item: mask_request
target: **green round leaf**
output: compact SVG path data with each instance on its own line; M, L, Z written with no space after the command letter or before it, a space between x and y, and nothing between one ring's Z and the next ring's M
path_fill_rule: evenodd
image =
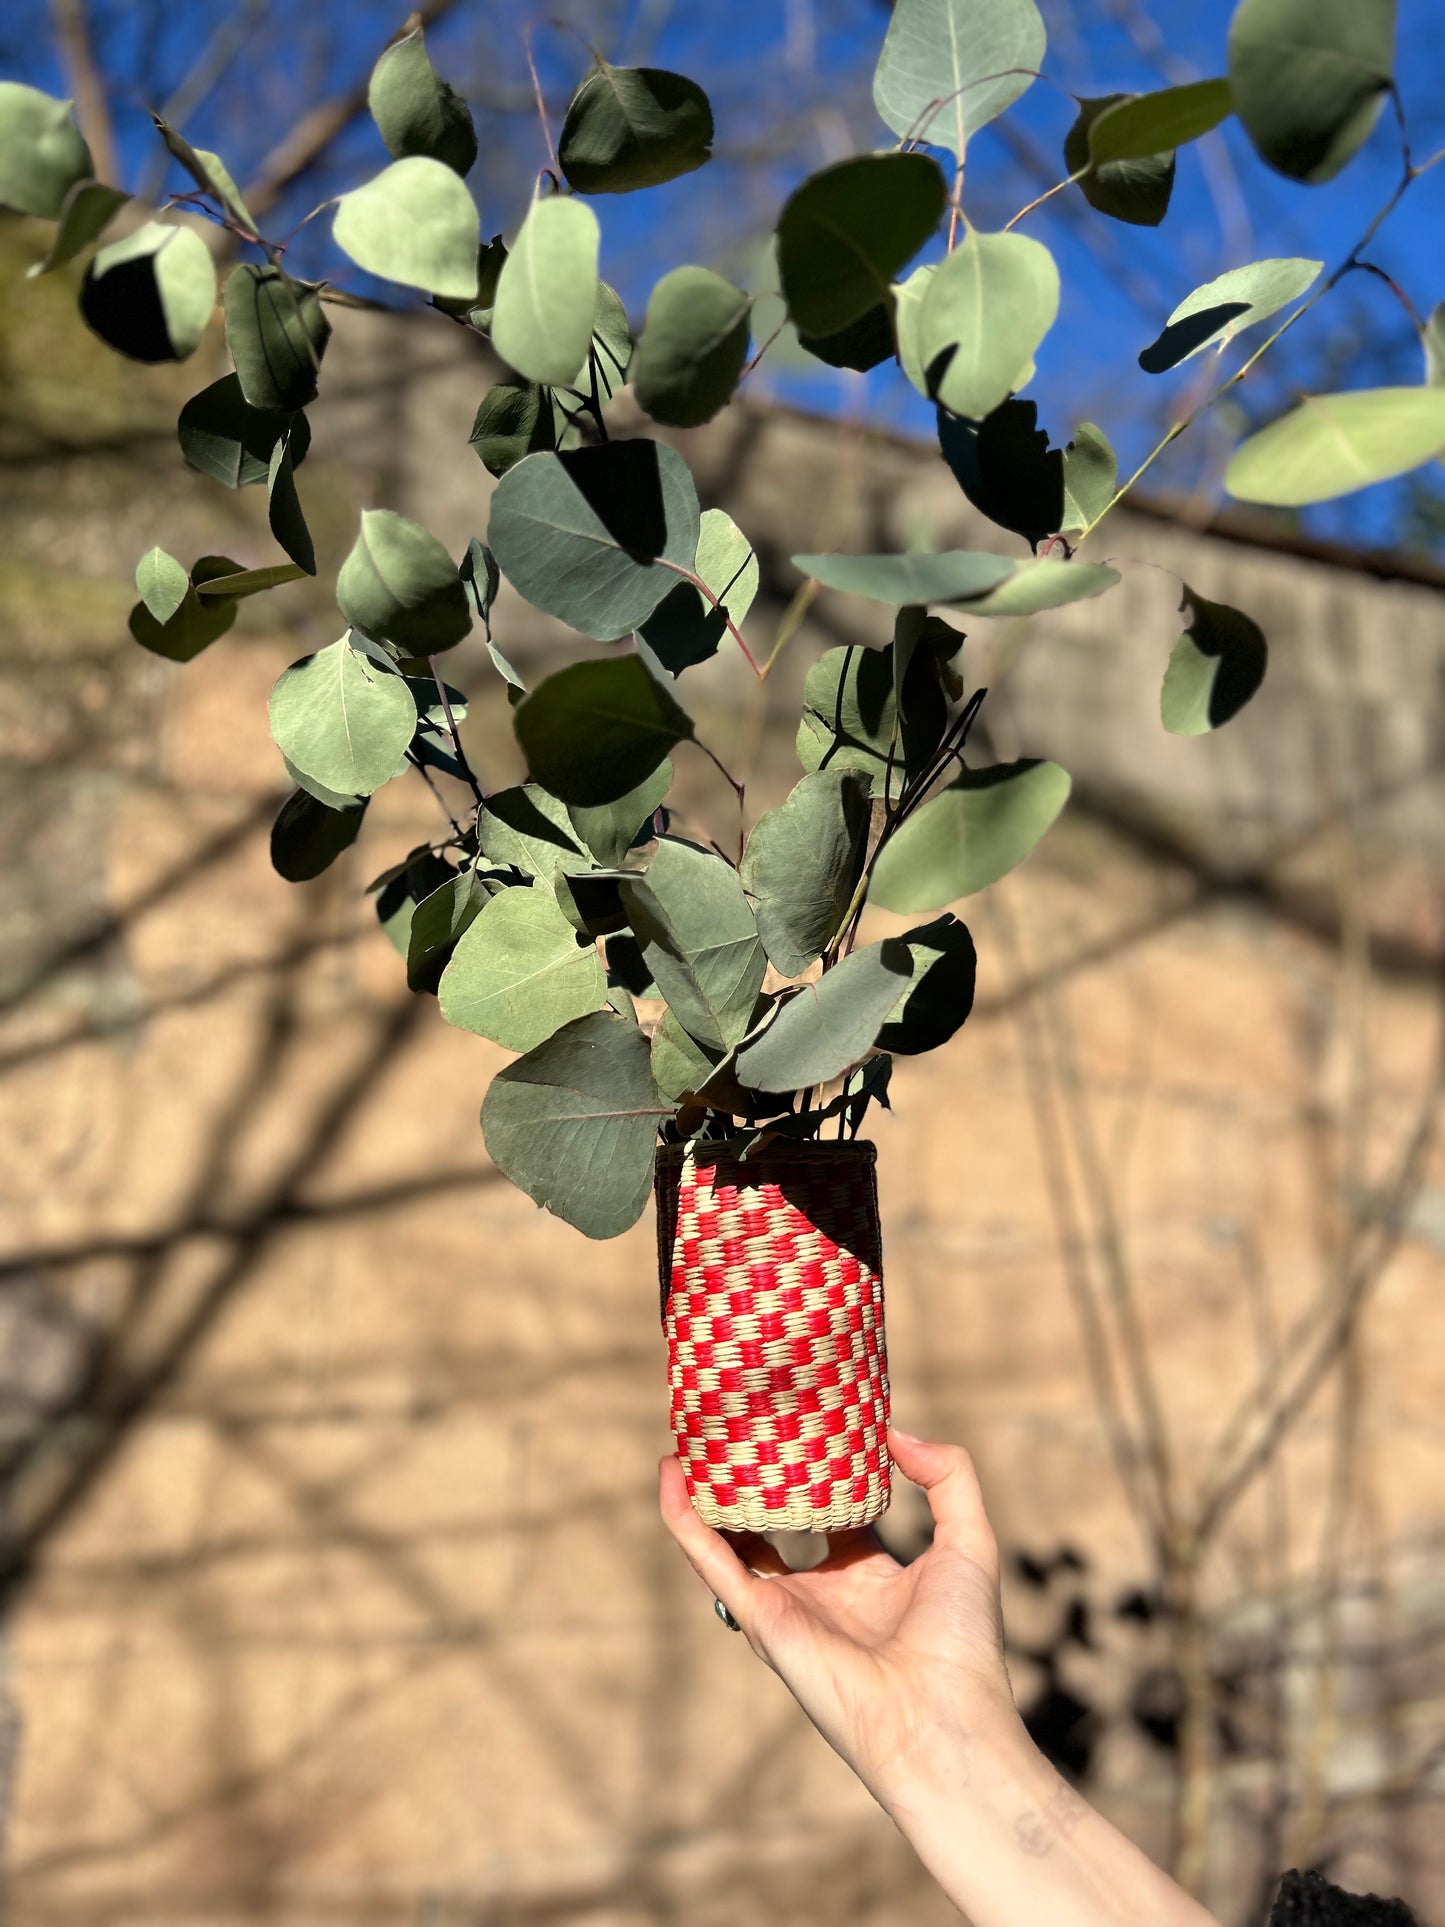
M736 1060L737 1075L744 1084L758 1090L782 1093L824 1084L839 1076L866 1055L910 980L912 960L906 946L894 938L857 950L814 983L805 985L780 1006L771 1023L739 1050Z
M599 60L570 103L558 148L560 166L571 188L586 194L618 193L660 184L694 171L709 160L714 123L706 93L685 77L659 69L617 68Z
M1262 683L1267 663L1267 643L1257 623L1237 609L1202 598L1186 585L1185 600L1192 608L1191 622L1174 646L1161 691L1161 719L1166 730L1181 735L1200 735L1225 724L1249 701Z
M817 960L836 935L856 887L867 842L870 817L869 782L859 771L828 769L803 776L784 803L763 815L748 838L740 869L742 886L753 899L758 931L769 961L783 976L798 976Z
M529 602L596 640L613 641L636 631L678 581L675 569L692 570L699 539L699 512L695 486L683 457L664 445L640 438L555 454L531 454L508 471L493 493L487 541L504 575Z
M951 255L937 267L926 287L917 319L919 353L930 395L955 414L981 420L1025 382L1034 354L1057 316L1060 279L1051 255L1042 244L1018 233L984 234L969 228Z
M414 733L417 717L415 702L404 679L365 656L345 637L286 669L273 688L270 701L271 734L285 757L318 782L340 794L370 796L398 771Z
M908 819L880 850L867 892L870 903L904 913L935 910L979 890L1003 876L1027 856L1058 816L1070 792L1070 777L1054 763L1030 760L965 771Z
M75 122L71 104L16 81L0 81L0 207L47 220L59 219L70 187L93 174L91 156Z
M469 441L490 473L499 478L527 454L548 451L555 447L555 423L551 397L535 382L522 380L496 384L487 392L478 408Z
M766 955L737 872L720 855L674 838L660 838L644 877L621 883L622 904L640 949L642 962L679 1023L701 1046L726 1052L748 1032L766 971Z
M640 1217L650 1195L657 1128L675 1108L660 1099L651 1075L648 1044L635 1022L606 1010L577 1019L502 1071L492 1081L482 1107L482 1129L489 1154L505 1176L539 1204L592 1238L608 1238L627 1230Z
M1225 79L1209 79L1142 94L1122 97L1092 120L1088 130L1088 152L1097 167L1110 162L1138 161L1162 155L1209 132L1226 119L1231 111L1230 87Z
M1018 397L1005 401L980 423L967 422L940 409L936 412L940 452L970 503L992 521L1034 543L1061 528L1064 516L1064 451L1050 448L1047 431L1037 425L1037 403Z
M702 514L693 571L722 603L722 609L706 599L692 583L680 580L639 628L639 636L664 669L676 677L687 667L714 656L727 629L726 618L740 628L756 596L760 580L759 564L750 542L724 510L711 508Z
M518 704L513 714L514 728L532 776L554 796L569 804L598 805L613 802L649 778L676 744L693 735L692 721L665 689L652 678L636 655L573 664L543 681Z
M27 278L34 278L51 271L73 259L97 238L130 197L122 191L93 180L83 179L74 183L67 192L58 215L58 227L49 252L43 260L33 263L27 270Z
M897 136L947 148L962 162L968 137L1001 113L1028 88L1045 55L1045 24L1033 0L897 0L875 73L872 93L879 115Z
M150 363L188 358L199 345L216 303L216 276L210 253L201 237L190 229L151 221L129 236L98 250L87 271L80 295L81 314L89 327L111 347L135 360Z
M1016 559L983 552L956 551L939 554L919 552L869 555L799 555L792 558L794 567L826 587L895 605L945 603L975 599L1009 578L1019 565Z
M571 385L587 361L598 291L597 265L600 236L596 215L583 203L571 197L554 195L534 202L514 241L499 277L492 313L491 336L496 353L523 377L543 384Z
M289 457L293 467L299 466L309 446L310 432L306 416L251 408L244 399L238 377L233 373L218 380L185 403L177 423L179 443L188 465L234 488L267 482L275 446L289 428Z
M1060 528L1067 533L1077 532L1092 525L1108 508L1116 491L1118 472L1117 460L1111 445L1101 430L1091 423L1086 422L1079 425L1064 452L1064 518Z
M390 510L363 510L358 536L337 578L337 601L347 622L411 655L422 656L450 648L466 635L472 625L466 590L455 564L437 539L419 525Z
M367 94L371 113L389 153L396 159L417 155L431 157L464 176L475 162L478 150L472 117L465 101L436 73L427 54L422 26L418 26L384 50L372 73Z
M594 944L582 944L553 897L541 887L518 886L502 890L485 904L459 942L441 978L438 994L445 1021L517 1051L530 1050L569 1022L599 1008L606 1000L606 981Z
M1307 291L1322 270L1323 262L1299 258L1271 258L1233 269L1193 291L1174 309L1156 341L1141 351L1137 359L1144 372L1162 373L1211 345L1225 345L1244 329L1269 316Z
M372 180L340 199L332 228L337 245L362 268L381 277L454 300L471 301L476 297L480 233L478 212L469 190L449 166L426 155L413 155L395 162Z
M701 1091L717 1067L720 1053L707 1051L677 1021L671 1011L665 1011L653 1034L651 1048L651 1068L656 1085L663 1096L677 1103ZM657 987L644 985L636 994L657 993Z
M851 324L887 298L892 280L936 231L947 197L941 171L932 159L916 152L859 155L825 169L804 181L786 201L777 225L778 264L782 291L791 318L802 333L826 336Z
M1228 70L1233 108L1265 162L1291 178L1317 184L1334 177L1362 146L1374 125L1393 73L1396 0L1239 0L1231 20L1228 39Z
M317 398L319 365L332 330L317 293L272 266L242 265L232 270L225 287L226 336L243 397L249 406L260 410L294 412Z
M1003 619L1031 615L1104 593L1121 579L1111 566L1047 557L1019 562L1012 575L995 589L962 606L969 615Z
M299 786L283 805L273 825L269 844L272 866L281 877L290 882L308 881L322 874L341 853L356 841L366 809L366 798L346 809L331 808Z
M906 932L897 940L908 949L911 969L909 987L877 1035L877 1048L893 1054L914 1055L939 1047L955 1034L971 1013L975 993L976 953L968 928L948 913L931 923Z
M1063 156L1068 173L1083 175L1077 184L1091 206L1109 217L1132 225L1157 226L1168 210L1177 166L1172 148L1138 157L1101 159L1092 152L1092 133L1099 122L1147 97L1115 94L1080 101L1078 116L1065 137Z
M832 367L866 373L892 356L895 348L893 302L891 296L841 329L826 335L800 335L797 342L806 353Z
M650 297L643 329L631 362L631 378L638 403L653 419L670 426L693 427L712 419L730 398L747 357L751 299L711 269L689 266L670 271L658 282Z
M317 573L314 545L302 511L294 480L294 462L291 451L293 431L288 428L275 444L268 469L268 522L275 539L300 570L309 576Z
M514 869L551 885L559 875L582 873L595 867L565 804L540 786L529 784L490 794L478 816L477 832L481 853L494 867Z
M605 868L619 868L644 831L650 831L650 820L671 787L673 772L671 761L666 759L638 786L613 802L594 806L574 805L568 813L574 830L597 864Z
M1225 472L1225 488L1238 499L1281 506L1300 506L1337 497L1405 472L1445 453L1445 389L1396 387L1306 397L1295 409L1250 437L1237 448Z
M462 936L469 929L493 893L490 882L483 879L473 867L449 877L416 903L409 925L406 952L408 988L418 993L437 994L442 978Z
M135 573L136 588L146 609L157 622L164 625L178 612L191 590L190 575L177 560L157 546L146 553L138 564Z
M1424 354L1424 378L1427 385L1434 387L1445 386L1445 301L1434 306L1427 318L1422 334L1422 346Z
M166 622L159 622L142 601L131 610L128 625L133 639L152 653L174 662L190 661L231 627L236 617L237 602L230 598L204 603L193 588L189 588L180 605ZM203 579L203 565L198 563L193 573L197 581ZM235 572L237 565L227 562L221 573Z

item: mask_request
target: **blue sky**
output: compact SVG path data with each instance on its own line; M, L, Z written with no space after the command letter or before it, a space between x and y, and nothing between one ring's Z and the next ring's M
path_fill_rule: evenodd
M715 100L718 159L706 170L658 189L595 201L604 229L603 269L640 317L652 280L684 259L709 260L742 278L788 186L845 152L892 143L869 103L869 80L888 17L878 0L638 0L617 9L607 57L671 66L703 82ZM1196 394L1205 357L1159 379L1141 374L1134 357L1185 293L1227 268L1270 255L1306 255L1336 265L1400 178L1400 136L1387 110L1363 153L1326 188L1303 188L1265 169L1233 124L1181 153L1172 208L1158 231L1124 227L1093 212L1071 188L1028 217L1026 229L1054 250L1064 282L1063 306L1029 391L1057 442L1082 418L1100 422L1130 467L1156 439L1181 393ZM219 149L242 178L286 119L363 74L402 12L374 0L324 0L307 20L251 0L249 13L208 0L127 0L98 34L102 60L115 75L123 159L132 185L151 155L144 96L166 98L228 17L247 27L231 71L186 123L191 139ZM976 226L997 227L1064 171L1059 152L1078 94L1143 89L1223 71L1227 10L1184 0L1043 0L1051 37L1043 81L971 144L965 205ZM1234 394L1228 407L1182 441L1160 481L1216 501L1218 472L1236 435L1285 409L1298 391L1420 380L1419 342L1407 313L1383 281L1357 274L1332 293ZM465 91L517 100L527 85L521 42L526 13L506 0L468 0L428 36L436 64ZM866 378L764 364L753 379L759 389L825 412L844 412L928 435L932 412L889 363ZM1445 164L1416 184L1369 251L1422 313L1445 297ZM1433 0L1402 0L1396 75L1417 160L1445 145L1445 62ZM473 177L486 232L513 229L525 203L526 173L547 158L535 118L478 114L484 157ZM1305 515L1313 531L1364 544L1424 539L1405 484L1388 484ZM364 119L338 144L333 168L307 184L289 218L386 162L378 136ZM546 92L561 103L590 61L582 36L542 26L534 41ZM356 272L332 251L324 216L298 236L290 256L299 269L357 284ZM27 52L5 68L64 91L45 36L42 0L25 0L38 32L15 36ZM765 167L755 161L760 144L779 149ZM1435 468L1434 492L1445 501L1445 471Z

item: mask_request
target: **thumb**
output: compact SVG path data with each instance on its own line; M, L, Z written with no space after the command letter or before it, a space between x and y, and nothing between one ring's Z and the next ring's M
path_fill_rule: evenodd
M889 1432L889 1449L894 1462L906 1477L926 1491L938 1536L949 1540L992 1573L998 1573L998 1555L994 1535L987 1516L974 1463L967 1450L956 1444L924 1441L893 1426Z

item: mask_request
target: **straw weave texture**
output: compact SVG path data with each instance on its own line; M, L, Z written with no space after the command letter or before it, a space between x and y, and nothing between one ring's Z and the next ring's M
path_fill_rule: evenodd
M889 1401L883 1316L882 1256L872 1144L807 1144L766 1148L745 1163L709 1152L707 1145L665 1148L659 1155L657 1177L659 1260L668 1348L673 1432L692 1502L705 1523L729 1529L837 1530L871 1522L889 1505L891 1468L886 1446Z

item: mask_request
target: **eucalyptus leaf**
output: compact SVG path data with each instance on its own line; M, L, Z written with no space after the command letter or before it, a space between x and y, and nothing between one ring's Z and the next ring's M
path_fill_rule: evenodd
M412 851L402 863L392 867L368 886L368 894L375 894L378 920L389 942L404 960L409 955L410 933L416 907L456 876L454 869L425 845ZM303 785L315 795L315 786L310 779L303 779Z
M230 221L238 225L251 237L256 233L255 223L228 169L216 154L193 146L160 116L155 115L154 124L169 151L183 166L200 189Z
M527 454L552 450L555 445L554 415L550 396L538 383L526 380L498 383L487 392L478 408L469 440L488 472L499 478Z
M685 462L673 449L642 438L561 453L528 455L502 477L492 497L488 542L504 575L528 601L596 640L613 641L637 630L677 582L677 569L691 571L700 536L697 492Z
M1092 121L1088 131L1088 151L1097 167L1105 163L1137 161L1159 156L1196 139L1220 125L1231 114L1230 84L1223 78L1191 82L1148 93L1123 97Z
M1045 24L1033 0L897 0L875 73L872 96L882 120L903 140L920 140L949 149L961 163L969 136L1001 113L1029 87L1045 56Z
M59 220L69 189L93 174L91 155L76 123L71 104L17 81L0 80L0 207L46 220Z
M1010 577L991 591L961 606L968 615L1000 619L1031 615L1104 593L1120 580L1119 572L1109 566L1047 556L1021 562Z
M408 987L415 993L436 994L461 938L475 921L492 892L474 866L457 872L417 902L409 924L406 954Z
M575 663L544 680L517 705L513 717L515 731L532 776L554 795L573 805L595 806L616 801L650 777L678 742L693 736L692 720L635 655Z
M1445 453L1445 389L1393 387L1305 397L1295 409L1246 439L1235 451L1225 471L1224 487L1238 499L1280 506L1301 506L1334 498L1399 475Z
M500 588L501 576L496 560L488 546L474 536L469 542L467 551L458 571L471 594L477 615L490 632L490 612Z
M701 517L693 571L720 601L722 608L710 603L692 583L680 580L640 626L639 635L664 669L674 676L715 654L726 631L727 619L740 628L755 598L760 580L759 564L751 543L723 509L708 509Z
M482 855L494 866L516 869L551 886L558 875L586 872L596 865L583 843L566 805L539 785L529 784L490 794L477 817L477 838Z
M957 551L938 554L921 552L863 555L799 555L792 558L794 567L824 586L895 605L945 603L972 600L1007 580L1019 566L1017 559L983 552Z
M1260 627L1240 610L1202 598L1186 584L1183 602L1191 607L1191 622L1174 646L1161 691L1161 719L1166 730L1179 735L1200 735L1225 724L1253 697L1263 680L1267 663L1267 645Z
M365 510L355 542L337 577L337 601L348 623L417 657L451 648L469 632L471 621L466 590L458 570L440 542L421 526L390 510Z
M842 328L824 335L810 334L798 335L799 344L808 354L832 367L866 373L891 357L895 350L893 300L891 295Z
M268 521L273 536L298 568L307 575L316 574L316 560L313 542L302 511L294 480L294 462L291 454L292 430L287 429L277 441L272 453L268 474Z
M318 369L332 330L317 292L269 265L238 265L227 279L225 290L226 336L244 399L255 410L290 412L303 408L316 398Z
M273 688L270 701L271 734L285 757L319 782L340 793L368 796L396 774L416 727L416 705L404 678L382 669L344 638L286 669Z
M915 152L859 155L831 166L805 180L786 201L777 224L778 264L782 291L790 317L802 333L826 336L848 325L888 298L891 281L936 231L947 199L942 173L932 158Z
M341 853L355 842L365 813L367 799L344 809L331 808L299 786L282 806L270 833L270 856L273 869L287 882L305 882L322 874Z
M1064 139L1064 163L1070 174L1081 176L1077 184L1088 203L1101 213L1127 224L1155 227L1163 220L1171 199L1177 164L1172 146L1136 157L1105 158L1094 148L1094 129L1117 113L1133 108L1148 96L1113 94L1101 97L1079 99L1079 114Z
M646 966L679 1023L702 1045L725 1052L747 1033L767 966L759 932L736 871L718 854L672 838L659 839L645 876L621 883L623 905Z
M98 250L87 270L80 294L81 313L88 326L111 347L132 359L148 363L187 359L200 344L216 303L216 278L211 256L202 238L190 228L150 221L129 235Z
M893 285L894 325L900 366L910 383L922 394L928 394L927 375L922 355L921 336L922 303L936 270L936 264L924 264L913 271L904 281Z
M58 213L58 227L47 255L27 268L27 278L35 278L68 263L99 237L118 211L131 199L125 192L91 179L82 179L74 182L67 191ZM4 168L3 151L0 151L0 176ZM3 135L0 135L0 150L3 150Z
M593 319L589 363L580 370L574 386L585 392L591 391L590 367L595 362L599 396L606 400L628 380L633 352L633 339L626 307L617 291L604 281L598 280Z
M665 760L637 787L614 801L596 806L574 805L568 813L577 836L599 865L608 869L620 867L652 819L671 786L673 771L670 760Z
M949 913L930 923L907 931L897 940L907 948L910 960L910 984L877 1035L877 1048L894 1054L915 1055L938 1047L950 1040L969 1017L974 1000L976 976L976 951L968 928Z
M707 268L686 266L670 271L656 285L649 300L643 330L631 361L631 378L638 404L655 420L673 427L696 427L712 419L729 400L747 357L751 298Z
M1063 473L1065 504L1061 529L1067 533L1077 533L1093 525L1108 509L1116 491L1118 476L1117 458L1109 441L1096 425L1086 422L1079 425L1064 452Z
M165 625L178 612L191 590L191 580L188 572L176 559L157 546L146 553L138 564L135 573L136 588L146 609L158 624Z
M740 869L742 887L752 897L758 933L770 963L784 976L798 976L819 958L838 932L861 872L870 823L869 781L860 771L830 768L805 775L782 804L762 816L748 838Z
M131 610L128 625L132 638L150 652L173 662L188 662L230 629L235 619L237 604L229 599L204 604L191 587L173 615L164 623L157 621L142 601Z
M1025 858L1059 815L1068 797L1071 782L1066 772L1051 762L1029 760L961 771L951 784L906 820L880 851L871 874L868 901L886 909L907 913L939 909L996 881Z
M367 95L371 113L389 153L397 160L414 154L432 157L464 177L476 160L478 147L471 114L464 100L436 74L426 50L422 26L418 24L384 51L372 72Z
M919 773L934 757L946 727L950 695L948 661L963 638L940 622L935 626L920 623L906 667L899 673L897 644L880 651L853 645L828 650L809 670L804 682L804 706L797 739L799 757L806 770L859 771L868 777L874 797L899 796L904 778ZM906 635L904 620L911 611L902 611L898 629ZM900 680L904 705L900 716L898 701Z
M188 465L234 488L268 482L273 454L281 437L288 434L288 455L293 469L303 460L311 438L305 415L254 409L246 401L235 373L220 378L188 401L180 412L177 429L180 446Z
M905 944L894 938L855 951L814 983L806 984L781 1005L771 1023L737 1052L736 1073L747 1086L764 1091L787 1092L824 1084L843 1074L868 1053L910 979L913 961Z
M693 81L659 68L616 68L599 59L570 102L558 147L559 164L571 188L583 194L619 193L664 183L701 167L710 157L714 120L706 94Z
M538 1203L591 1238L609 1238L626 1230L640 1218L651 1192L657 1128L675 1107L661 1100L651 1077L648 1043L634 1022L608 1011L579 1018L495 1076L482 1106L482 1128L488 1152L503 1174Z
M981 420L1023 384L1032 358L1056 317L1059 301L1059 276L1050 253L1041 243L1014 232L986 234L970 228L928 281L917 319L918 347L930 396L957 415Z
M571 1021L599 1008L606 1000L605 976L594 946L580 941L553 897L541 888L513 887L491 897L462 936L441 978L438 992L442 1016L453 1025L486 1037L510 1049L528 1051Z
M1290 178L1316 184L1332 179L1361 147L1372 130L1393 75L1396 0L1239 0L1231 19L1228 38L1228 73L1233 107L1258 152L1269 165Z
M241 570L206 582L202 592L203 599L229 597L243 599L255 594L302 578L307 572L295 563L268 565L248 570Z
M1037 403L1016 396L1004 402L979 423L963 420L938 409L937 424L941 454L969 501L986 517L1034 543L1061 528L1064 517L1064 451L1050 448L1047 431L1037 426Z
M1173 310L1159 336L1138 355L1139 366L1147 373L1163 373L1210 346L1226 346L1241 330L1261 321L1305 293L1321 273L1323 262L1299 258L1271 258L1233 269L1193 291Z
M495 351L519 374L537 383L569 385L587 360L597 296L597 267L600 233L593 210L574 198L557 195L535 200L514 241L497 283L490 332Z
M471 301L476 297L480 227L476 206L465 184L447 164L425 155L411 155L395 162L372 180L340 198L332 230L337 244L358 266L381 277L454 300Z
M651 1044L651 1070L658 1090L674 1103L693 1097L706 1086L721 1060L721 1053L708 1050L688 1033L670 1011L665 1011L653 1034Z

